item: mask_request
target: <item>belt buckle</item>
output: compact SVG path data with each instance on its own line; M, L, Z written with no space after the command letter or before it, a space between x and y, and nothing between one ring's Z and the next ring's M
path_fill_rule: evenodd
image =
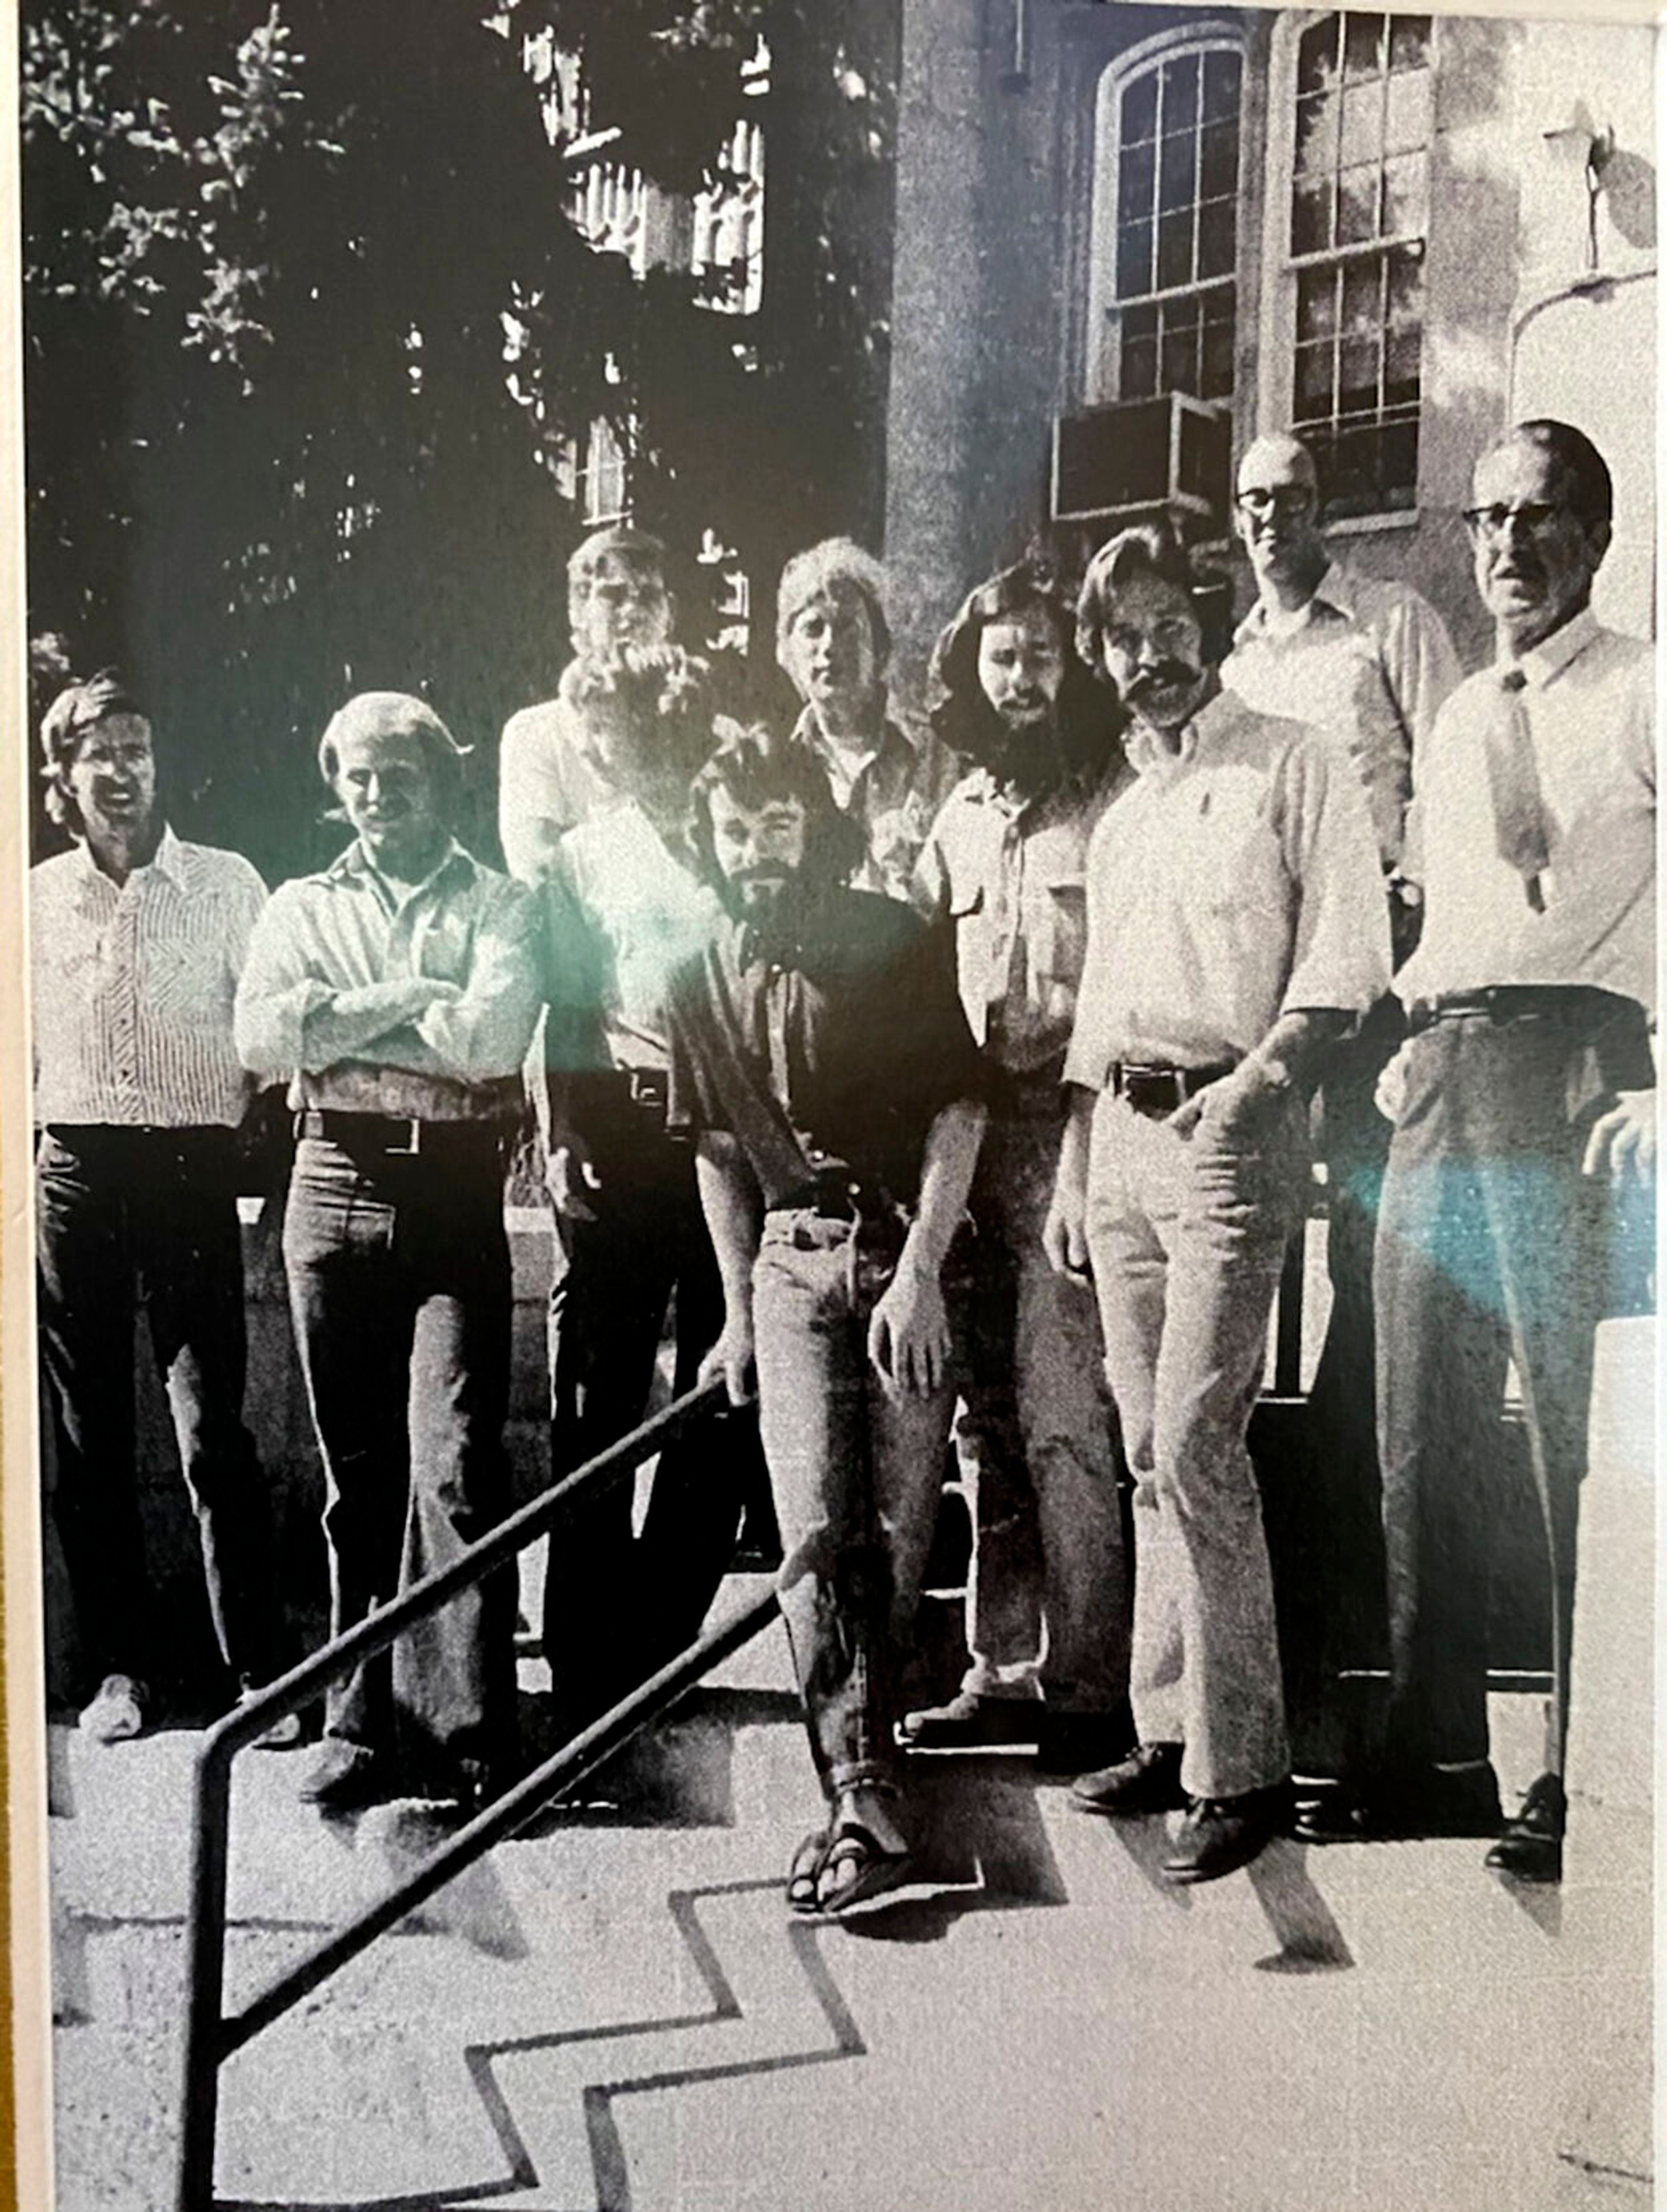
M657 1071L630 1069L628 1073L630 1099L633 1104L664 1110L668 1103L669 1087L667 1076Z
M397 1158L417 1158L421 1155L423 1124L419 1119L411 1119L403 1123L407 1140L404 1144L390 1143L385 1148L387 1156Z

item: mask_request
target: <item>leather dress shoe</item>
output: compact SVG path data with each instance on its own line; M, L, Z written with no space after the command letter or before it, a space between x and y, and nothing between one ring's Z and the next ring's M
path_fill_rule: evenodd
M1289 1829L1291 1806L1289 1784L1281 1784L1228 1797L1194 1800L1177 1834L1173 1850L1160 1869L1165 1880L1177 1886L1202 1883L1223 1877L1250 1863L1272 1839Z
M1507 1823L1484 1861L1488 1869L1524 1883L1554 1884L1561 1881L1562 1844L1566 1815L1566 1798L1563 1785L1556 1775L1542 1774L1530 1786L1519 1812Z
M969 1750L983 1748L1034 1749L1042 1739L1045 1711L1038 1697L998 1697L964 1688L942 1705L908 1712L898 1727L899 1740L906 1748L922 1750Z
M1080 1811L1113 1816L1158 1814L1178 1808L1188 1802L1180 1780L1183 1747L1177 1742L1140 1744L1127 1758L1103 1769L1080 1776L1072 1786L1070 1802Z
M367 1747L338 1738L327 1738L319 1758L302 1781L298 1794L301 1802L315 1805L323 1813L338 1813L360 1810L397 1796L399 1792L385 1759Z

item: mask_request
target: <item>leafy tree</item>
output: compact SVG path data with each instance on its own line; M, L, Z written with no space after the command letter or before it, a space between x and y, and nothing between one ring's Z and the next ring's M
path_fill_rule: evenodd
M22 29L26 385L31 627L64 633L78 666L119 659L154 704L181 827L241 846L277 874L317 857L313 744L348 690L384 684L423 690L478 753L476 838L488 845L496 734L508 710L550 691L567 652L563 564L582 526L558 486L562 444L605 414L633 443L641 516L689 551L711 526L764 572L793 544L828 527L873 527L885 283L877 282L869 222L890 172L881 70L863 79L849 52L887 45L891 6L767 0L509 0L490 21L453 0L26 0ZM771 269L756 334L699 305L693 279L662 270L639 283L619 258L593 253L564 217L565 175L523 47L539 31L581 57L593 114L618 128L619 153L677 191L697 185L737 113L739 66L764 32L787 90L770 100Z

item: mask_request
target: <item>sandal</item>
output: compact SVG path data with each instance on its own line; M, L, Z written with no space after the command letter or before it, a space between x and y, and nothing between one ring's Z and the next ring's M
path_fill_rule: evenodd
M817 1909L824 1917L838 1918L860 1905L898 1887L906 1879L913 1860L910 1850L887 1851L866 1828L844 1823L828 1843L817 1880Z
M832 1840L828 1831L823 1828L807 1835L793 1855L787 1883L786 1899L789 1912L802 1916L814 1916L820 1911L819 1877Z

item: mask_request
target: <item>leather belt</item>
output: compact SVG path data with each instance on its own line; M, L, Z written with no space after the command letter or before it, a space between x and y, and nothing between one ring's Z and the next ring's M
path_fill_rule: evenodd
M1114 1062L1110 1067L1109 1087L1136 1113L1149 1118L1164 1118L1206 1086L1232 1073L1237 1062L1227 1061L1200 1068L1185 1068L1162 1064Z
M295 1136L334 1142L348 1152L374 1152L385 1157L414 1158L466 1155L478 1158L502 1152L512 1132L503 1123L478 1121L425 1121L308 1108L295 1115Z
M1414 1002L1408 1009L1408 1027L1416 1035L1439 1023L1460 1020L1484 1020L1498 1025L1529 1020L1555 1021L1579 1026L1599 1027L1626 1010L1629 1002L1613 994L1589 986L1499 986L1443 994Z

